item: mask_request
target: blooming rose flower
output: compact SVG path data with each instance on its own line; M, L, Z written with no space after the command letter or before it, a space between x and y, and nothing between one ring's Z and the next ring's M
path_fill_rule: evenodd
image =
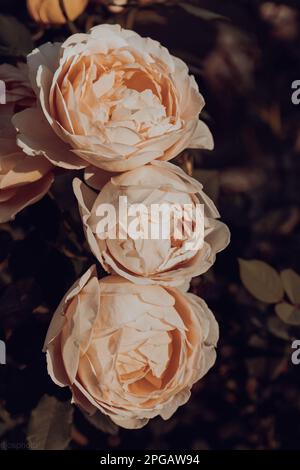
M64 24L69 20L73 21L80 15L81 15L87 6L89 0L63 0L63 10L61 5L60 0L27 0L27 7L30 14L35 21L39 23L50 24Z
M95 268L91 267L73 286L65 296L54 315L47 334L44 349L47 353L48 371L55 383L61 386L69 386L73 395L73 401L90 413L100 410L111 418L117 424L127 428L138 428L144 426L150 418L158 415L167 420L177 409L189 399L191 386L205 374L213 365L216 357L215 348L218 338L218 326L212 313L203 300L192 294L186 294L174 288L165 288L161 286L141 286L133 284L117 276L109 276L99 281L96 276Z
M5 84L6 93L5 94L6 104L1 104L1 112L3 115L4 109L7 114L15 112L34 105L36 101L36 97L29 80L28 73L28 65L20 62L15 66L6 63L0 65L0 78Z
M100 193L93 191L78 179L74 179L74 191L78 201L86 237L92 251L107 272L114 272L135 283L142 284L156 283L168 285L180 285L192 277L203 273L208 270L215 261L216 253L224 249L229 242L230 234L226 225L217 220L219 214L214 204L203 191L200 183L187 175L178 167L170 163L157 161L140 168L111 177ZM159 220L155 212L151 212L153 204L163 204L172 209L176 203L182 209L190 207L191 211L187 218L186 224L196 226L196 204L204 204L204 231L193 229L182 230L182 217L174 220L171 216L165 227L166 235L162 236L162 231L156 231ZM147 210L145 230L148 240L141 235L140 239L136 239L135 233L122 233L124 218L119 217L119 202L121 196L126 196L128 207L138 203L144 204ZM105 216L98 211L103 204L111 204L117 215L116 220L111 220L109 230L103 225L102 230L99 223ZM103 173L89 169L86 173L86 181L98 190L103 184ZM138 215L140 224L136 223L138 227L143 226L144 210ZM132 218L128 217L128 225L135 223Z
M0 117L0 223L6 222L14 218L17 213L27 206L36 202L42 198L48 191L54 179L51 169L53 168L50 162L41 156L33 157L27 156L16 144L16 132L10 122L11 116L1 114Z
M33 51L28 57L29 70L40 104L39 108L26 110L14 116L14 123L19 132L18 143L30 155L43 154L54 164L66 168L83 168L89 164L111 171L127 171L143 165L155 159L169 160L188 147L212 149L213 145L212 136L206 125L198 119L205 102L193 77L188 75L187 66L179 59L170 55L168 51L156 41L141 37L133 31L125 30L118 25L101 25L94 28L87 34L74 34L62 44L48 43Z

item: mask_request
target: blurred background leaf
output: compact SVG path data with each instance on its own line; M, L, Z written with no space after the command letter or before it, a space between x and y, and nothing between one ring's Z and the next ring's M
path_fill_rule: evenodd
M70 402L60 402L55 397L44 395L37 406L32 412L28 427L28 431L27 438L29 445L32 450L62 450L66 449L71 439L71 433L73 412L73 408Z

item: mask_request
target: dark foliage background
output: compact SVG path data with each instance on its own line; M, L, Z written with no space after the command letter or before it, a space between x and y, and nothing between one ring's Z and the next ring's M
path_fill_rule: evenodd
M22 23L14 23L14 30L1 28L0 38L2 61L13 63L33 45L50 40L62 40L77 28L83 31L87 26L107 21L119 23L158 40L188 63L206 100L205 119L215 136L215 150L211 152L189 151L178 160L183 166L194 167L193 175L204 183L204 188L215 201L232 234L231 245L218 256L216 264L206 275L193 281L192 291L204 297L219 321L221 332L216 365L202 381L194 386L191 400L167 422L155 418L144 429L135 431L118 430L102 422L100 431L76 409L74 413L69 448L104 449L300 449L300 407L299 380L300 368L291 363L291 341L300 337L299 327L286 325L275 315L274 306L258 301L244 287L240 278L238 258L263 260L278 270L291 268L300 273L300 146L299 107L291 103L291 81L300 79L299 2L272 2L237 0L212 0L152 5L129 4L120 14L113 15L106 6L94 1L75 23L60 27L48 27L42 30L28 17L25 2L1 0L0 21L7 13ZM53 312L64 293L94 260L85 243L71 187L71 177L59 176L50 194L37 204L23 211L14 222L0 226L0 335L7 343L7 365L0 367L0 448L27 448L26 434L31 414L45 393L63 403L70 399L69 391L55 386L48 377L42 345Z

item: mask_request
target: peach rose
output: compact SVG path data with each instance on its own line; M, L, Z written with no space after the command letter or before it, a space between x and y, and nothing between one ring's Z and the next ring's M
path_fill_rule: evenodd
M51 169L53 168L50 162L41 156L32 158L23 153L21 149L16 144L16 131L10 123L11 115L3 115L1 112L0 119L0 223L6 222L14 218L16 214L26 207L40 200L48 191L54 179Z
M5 93L6 104L1 104L1 113L13 113L20 110L34 105L36 101L36 97L29 80L28 73L28 65L20 62L15 66L6 63L0 65L0 79L5 83L6 95Z
M208 270L215 261L216 253L224 249L229 242L230 234L226 225L217 220L219 214L214 204L203 191L202 186L199 182L188 176L178 167L170 163L157 161L143 167L111 177L99 193L92 190L78 179L74 179L74 191L77 198L87 240L92 251L107 272L113 272L135 283L142 284L157 283L167 285L178 285ZM170 218L164 236L155 229L160 219L151 210L153 204L163 204L172 209L176 203L182 209L189 206L192 211L186 223L196 226L196 204L204 204L204 232L196 229L183 231L181 221ZM135 233L122 234L122 218L119 218L119 202L121 196L126 196L128 207L138 203L144 204L147 209L147 222L145 230L149 239L135 239ZM103 224L101 233L99 221L104 220L104 214L99 213L100 206L108 203L112 205L117 215L116 220L112 220L109 229ZM99 190L103 183L103 173L89 168L86 173L87 183ZM139 227L143 224L144 212L137 215L141 220ZM128 225L135 222L128 216ZM182 233L175 232L178 225Z
M133 31L125 30L118 25L102 25L94 27L88 34L74 34L63 43L48 43L33 51L28 57L28 62L31 78L39 100L40 108L26 110L14 116L14 123L19 132L18 143L29 155L43 154L56 165L66 168L83 168L89 164L111 171L127 171L143 165L155 159L169 160L188 147L213 149L212 134L198 116L205 104L194 78L188 75L188 68L181 60L173 56L156 41L141 37Z
M215 348L218 338L218 325L212 313L203 300L191 294L185 294L174 288L165 288L161 286L138 286L116 276L109 276L99 281L96 276L95 268L91 267L73 286L65 296L54 315L47 334L44 349L47 353L48 371L55 383L61 386L69 386L73 395L73 401L90 413L100 410L111 418L116 424L128 428L138 428L144 426L150 418L158 415L167 420L177 409L189 399L191 386L202 377L213 365L216 357Z
M39 23L48 24L64 24L69 20L73 21L80 15L81 15L87 6L89 0L63 0L63 9L60 0L27 0L27 7L30 14L35 21Z

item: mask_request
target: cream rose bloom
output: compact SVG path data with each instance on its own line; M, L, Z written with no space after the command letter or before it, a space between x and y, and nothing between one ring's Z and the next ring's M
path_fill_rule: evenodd
M73 401L91 414L99 409L119 425L128 428L138 428L144 426L150 418L158 415L167 420L177 409L189 399L191 386L202 377L213 365L216 357L215 348L218 338L218 325L212 313L203 300L191 294L185 294L174 288L164 288L160 286L138 286L116 276L110 276L99 281L96 276L95 268L91 267L73 286L65 296L54 315L47 334L44 349L47 353L48 371L55 383L61 386L69 386L73 395Z
M41 156L33 158L26 155L16 144L16 133L14 127L10 124L11 115L4 115L1 112L0 117L0 223L6 222L14 218L16 214L29 205L34 203L41 199L48 191L54 179L51 162Z
M94 191L78 179L74 179L74 191L77 198L87 240L92 251L107 272L113 272L135 283L146 284L181 285L192 278L207 271L215 261L216 254L228 245L230 236L227 226L218 220L219 214L214 204L203 191L202 185L178 167L168 162L157 161L140 168L111 177L100 192ZM147 223L143 225L145 218L144 212L137 213L137 218L128 216L128 226L135 223L139 231L144 226L149 239L136 239L135 234L122 232L122 220L119 216L119 200L123 196L127 197L128 208L138 203L145 205ZM162 222L162 217L158 218L155 213L150 211L155 203L171 208L169 222L165 225L166 235L158 231L158 222ZM181 208L188 207L192 209L186 232L182 230L181 220L177 221L172 218L172 209L176 205ZM86 171L85 177L88 184L99 190L103 184L103 173L91 168ZM103 224L101 232L99 223L107 217L98 210L106 204L110 204L114 208L117 218L110 221L110 231L106 230L108 224ZM191 223L196 227L196 204L204 204L204 231L194 229L190 231ZM177 227L182 233L175 232ZM150 234L157 234L156 238Z
M194 78L188 74L188 69L184 62L173 56L156 41L141 37L133 31L125 30L118 25L101 25L93 28L88 34L75 34L62 43L48 43L33 51L27 58L32 83L38 95L39 108L26 110L15 116L14 123L19 132L18 143L29 155L45 155L53 164L66 168L82 168L90 164L109 171L127 171L143 165L155 159L170 160L187 147L213 149L212 134L198 116L205 104Z

